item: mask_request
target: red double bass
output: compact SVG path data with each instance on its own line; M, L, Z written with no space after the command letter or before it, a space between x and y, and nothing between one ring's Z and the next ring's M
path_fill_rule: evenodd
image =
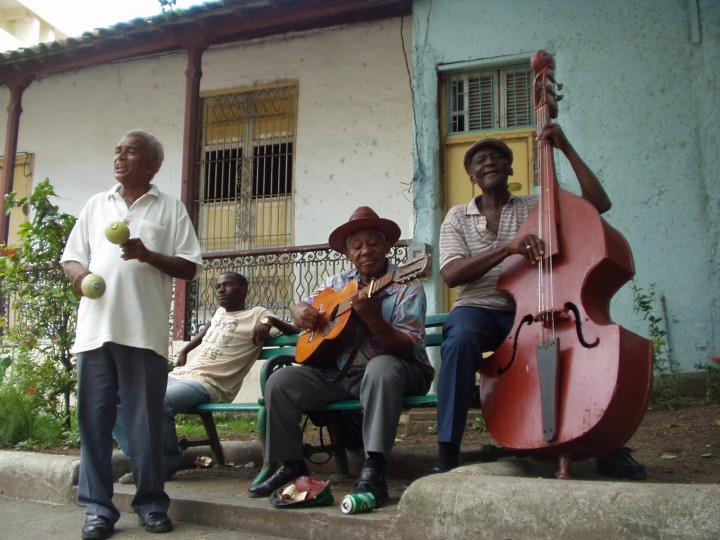
M540 201L517 235L536 234L545 244L545 257L536 265L529 265L521 255L513 255L504 261L498 287L512 296L516 303L516 315L512 331L496 352L482 363L481 390L482 411L488 430L499 444L510 449L524 450L537 459L559 461L558 478L569 478L570 461L604 455L623 446L635 432L646 412L652 385L652 345L650 341L613 323L609 314L610 299L635 273L632 254L626 239L605 221L588 201L560 188L555 174L552 143L543 139L539 144L540 166ZM532 67L536 74L534 94L538 134L557 116L557 98L553 57L544 50L533 54Z

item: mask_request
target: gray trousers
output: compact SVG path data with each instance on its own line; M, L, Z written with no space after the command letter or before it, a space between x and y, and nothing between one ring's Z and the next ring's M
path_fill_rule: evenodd
M277 370L267 381L264 398L267 409L267 424L265 458L267 462L303 460L301 417L304 412L313 411L327 404L338 401L359 399L363 405L364 415L362 432L365 451L388 455L393 446L402 409L403 397L407 395L423 395L428 392L433 378L432 372L416 363L407 361L388 355L382 355L371 359L364 372L334 382L338 372L338 368L315 368L305 365L288 367Z
M78 391L77 413L81 440L81 454L78 493L78 504L85 506L87 514L104 516L114 523L121 517L112 501L113 483L111 460L113 445L112 431L115 424L118 396L123 404L123 415L127 432L129 457L137 488L131 507L141 517L150 512L167 512L170 501L164 489L163 446L163 403L168 375L166 359L149 350L124 346L107 342L97 349L78 353Z

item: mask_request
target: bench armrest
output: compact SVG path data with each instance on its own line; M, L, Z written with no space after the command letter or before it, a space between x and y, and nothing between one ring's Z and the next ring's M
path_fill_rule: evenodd
M295 357L291 355L278 355L266 360L263 364L260 375L260 385L261 395L264 396L266 383L271 374L277 370L295 363Z

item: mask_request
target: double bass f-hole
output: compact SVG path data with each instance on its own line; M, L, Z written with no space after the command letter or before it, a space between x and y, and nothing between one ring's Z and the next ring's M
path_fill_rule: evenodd
M553 318L553 314L545 313L534 318L530 313L521 319L515 334L513 341L513 345L511 358L505 366L497 368L497 374L501 375L507 371L514 364L517 353L517 346L520 336L521 331L524 325L530 325L542 319L546 321ZM600 343L599 336L591 343L586 340L582 328L582 323L579 310L575 304L571 302L567 302L564 307L566 309L559 315L563 318L569 318L567 314L570 311L574 316L575 327L578 340L582 346L589 349L597 347Z
M597 347L601 341L598 336L593 343L588 343L585 339L582 330L582 323L580 319L580 315L579 311L577 307L574 303L569 302L565 304L565 310L573 313L576 327L576 331L578 339L582 346L589 349Z
M534 323L534 317L529 314L521 319L514 337L512 353L511 357L506 366L498 367L497 374L501 375L507 371L514 364L517 354L517 346L520 335L520 332L523 326L524 325L529 325Z

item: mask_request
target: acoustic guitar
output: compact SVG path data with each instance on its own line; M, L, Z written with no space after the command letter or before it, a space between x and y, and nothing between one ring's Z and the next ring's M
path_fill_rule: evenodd
M322 313L322 321L314 331L302 331L298 338L295 357L297 362L316 366L333 364L343 347L351 343L358 325L353 320L354 313L350 299L358 290L358 282L353 280L340 291L329 287L321 291L313 302L313 306ZM359 292L368 298L390 285L394 283L404 283L425 275L428 264L428 255L423 256L398 266L392 271L373 281Z

